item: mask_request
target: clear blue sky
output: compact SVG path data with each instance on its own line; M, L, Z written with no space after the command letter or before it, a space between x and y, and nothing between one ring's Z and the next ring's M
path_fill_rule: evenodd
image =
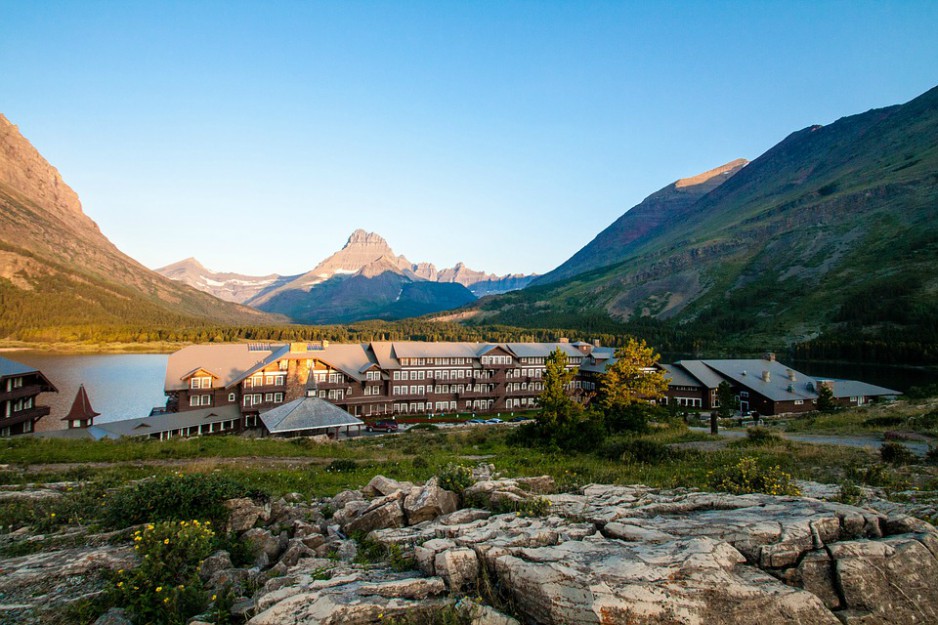
M63 175L106 235L124 251L152 268L194 255L211 268L257 274L305 272L360 227L383 234L398 254L447 267L462 259L472 267L497 272L546 272L565 260L631 206L664 185L739 157L754 158L798 128L910 99L938 84L938 1L879 2L509 2L121 2L0 0L0 109Z

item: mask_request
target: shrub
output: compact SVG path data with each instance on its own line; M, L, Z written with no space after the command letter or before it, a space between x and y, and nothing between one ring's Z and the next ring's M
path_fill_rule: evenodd
M892 441L885 441L880 448L880 453L882 461L889 464L896 465L915 464L918 460L917 456L909 449L900 443Z
M199 564L213 550L214 534L209 523L195 520L150 524L134 534L134 549L141 563L131 571L118 571L112 590L116 604L126 608L134 622L158 625L174 625L183 623L206 608L207 598L198 575Z
M355 471L358 467L357 463L353 460L349 459L335 459L326 467L325 471L331 473L346 473Z
M468 467L450 463L437 475L440 487L460 494L473 483L472 470Z
M931 384L920 386L914 386L908 389L905 396L910 399L925 399L938 396L938 384Z
M248 489L233 479L217 474L178 474L144 481L118 490L112 497L105 509L104 521L107 526L116 529L148 522L175 521L196 519L214 522L218 527L227 519L228 511L222 503L228 499L249 496L263 496L263 494Z
M760 446L773 445L778 443L782 440L778 433L764 427L751 427L747 429L747 442L752 445Z
M407 432L433 431L437 431L440 429L437 425L426 423L418 423L408 428Z
M642 402L637 402L626 405L614 407L607 410L605 414L605 424L608 431L613 433L622 432L642 433L648 430L648 422L666 420L668 416L667 410L659 406Z
M411 461L412 465L414 469L425 469L429 468L429 461L425 457L421 456L415 456Z
M863 500L863 494L861 488L853 482L849 480L846 480L841 483L839 492L835 499L838 502L850 505L857 505Z
M925 459L926 463L930 465L938 465L938 447L930 447L926 454Z
M753 457L744 457L735 465L709 474L710 487L733 494L760 493L775 495L801 495L800 491L793 483L791 475L781 470L779 466L769 467L761 467Z
M867 419L862 422L862 426L873 427L892 427L900 425L903 423L903 418L896 416L882 416L880 417L875 417Z

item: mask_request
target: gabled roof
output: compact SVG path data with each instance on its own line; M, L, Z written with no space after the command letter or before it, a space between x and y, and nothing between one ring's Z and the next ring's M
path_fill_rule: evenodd
M587 356L573 344L567 343L509 343L505 346L519 358L545 358L558 349L560 349L568 358L573 357L582 358Z
M367 369L376 364L365 344L331 344L311 357L319 360L337 370L342 372L356 380L361 381L367 379L364 374Z
M229 387L233 381L269 358L276 349L283 349L283 346L277 346L243 343L238 344L212 344L188 346L170 355L168 360L164 387L165 391L183 390L189 387L184 380L184 376L199 369L215 372L220 386Z
M659 367L665 371L665 377L670 385L690 387L697 387L699 388L704 386L701 382L689 374L682 368L678 365L672 364L660 364Z
M724 379L718 373L708 366L709 361L695 360L681 360L676 363L704 386L710 389L716 389ZM729 363L734 361L725 361Z
M736 359L732 360L707 360L703 361L707 366L726 378L752 390L773 401L787 401L812 400L817 398L816 383L814 379L773 360L755 359ZM762 376L764 371L769 371L769 381L765 381ZM794 374L794 381L789 376L790 372Z
M41 371L33 367L0 356L0 379L25 375L36 374L40 379L40 383L43 391L50 392L58 392L58 390Z
M29 366L0 356L0 378L16 376L32 373L38 373L38 369Z
M342 409L327 401L317 397L304 397L287 403L260 414L260 419L271 434L280 433L312 431L354 425L363 425L363 422Z
M461 342L431 342L409 341L393 341L391 356L397 358L467 358L474 359L481 355L483 349L487 350L497 346L493 344Z
M898 391L860 381L838 379L822 378L818 378L817 381L828 380L834 383L832 391L835 398L862 397L891 396L897 396L903 394Z
M174 413L165 413L138 418L95 424L94 428L107 432L108 438L118 438L124 436L148 436L153 434L201 425L240 419L241 415L239 406L234 403L222 406L205 408Z

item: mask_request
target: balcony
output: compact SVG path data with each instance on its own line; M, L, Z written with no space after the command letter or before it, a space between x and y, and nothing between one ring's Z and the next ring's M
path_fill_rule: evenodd
M287 388L285 384L281 385L275 385L270 385L245 386L243 389L244 394L272 392L278 392L285 393Z
M14 388L10 391L0 391L0 401L13 400L28 397L35 396L42 392L42 387L37 384L31 384L16 388Z
M32 408L13 412L7 417L0 417L0 427L4 427L28 421L34 421L46 416L51 412L49 406L35 406Z

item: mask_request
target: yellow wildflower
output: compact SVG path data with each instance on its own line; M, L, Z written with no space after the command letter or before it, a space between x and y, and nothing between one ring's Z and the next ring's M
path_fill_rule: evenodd
M160 593L162 590L162 586L159 586L154 590L158 593Z
M169 540L167 537L163 542L168 545L170 541Z

